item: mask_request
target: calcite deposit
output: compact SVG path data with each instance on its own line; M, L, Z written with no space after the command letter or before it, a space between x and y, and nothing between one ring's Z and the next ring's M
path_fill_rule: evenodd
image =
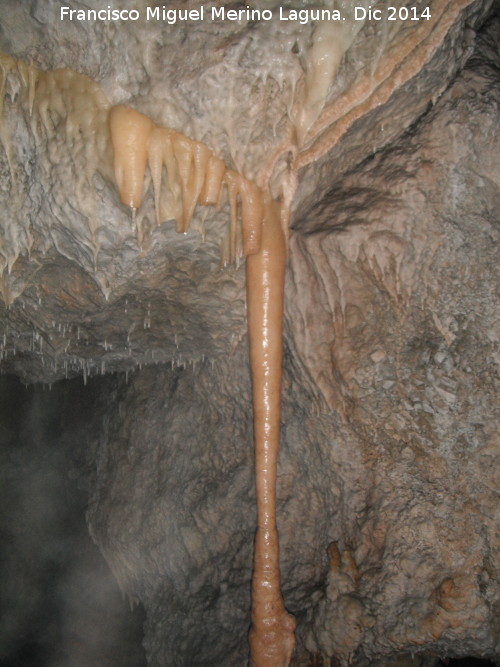
M231 264L230 204L196 209L188 233L179 235L167 206L161 216L151 174L146 169L143 203L134 214L119 200L107 115L111 105L124 105L210 149L227 167L289 206L280 458L278 462L277 510L284 605L297 621L294 665L437 665L440 658L474 656L500 661L498 369L498 243L500 163L499 117L500 4L486 0L428 1L432 17L418 22L351 22L343 29L286 21L272 21L134 22L61 20L56 3L6 1L0 7L1 92L0 151L1 370L30 383L53 383L58 440L87 499L87 526L125 596L145 609L144 644L149 665L243 665L247 664L255 509L252 419L243 263ZM335 6L348 14L349 2L336 2ZM70 407L83 400L81 416Z

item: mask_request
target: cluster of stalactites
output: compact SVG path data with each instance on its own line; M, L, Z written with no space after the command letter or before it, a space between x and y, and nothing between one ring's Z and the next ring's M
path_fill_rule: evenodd
M11 73L17 82L14 87L21 86L26 92L27 107L32 120L32 130L39 135L38 122L48 138L52 138L57 133L63 133L68 148L83 152L86 161L94 167L98 161L102 161L104 153L108 150L105 133L101 132L110 104L99 85L87 76L66 68L52 71L44 71L0 52L0 120L2 116L4 99L8 77ZM5 126L0 124L3 129L4 146L9 158L9 144Z
M258 186L238 173L228 169L222 160L213 154L205 144L191 139L171 129L158 127L145 115L128 107L120 105L112 108L109 115L111 137L114 153L114 163L115 177L122 203L133 209L138 209L142 202L146 167L149 166L153 186L157 223L168 220L175 220L177 233L187 232L197 204L220 209L226 193L229 202L230 220L227 247L223 249L223 260L233 262L244 256L256 253L260 249L262 223L264 215L264 193Z
M100 172L106 179L112 178L110 140L112 144L115 178L122 202L133 209L138 209L142 201L146 169L149 167L153 188L157 222L175 220L176 230L181 233L187 232L197 205L212 206L219 210L227 198L230 218L221 247L222 263L232 263L259 250L264 209L264 191L251 181L231 169L204 144L171 129L158 127L150 118L125 106L112 107L99 85L88 77L68 69L44 71L0 52L0 140L6 153L12 176L11 197L23 196L15 184L17 177L9 126L2 118L5 92L9 93L25 111L35 137L45 145L50 157L46 170L57 170L46 176L54 179L72 174L76 181L73 193L79 210L86 216L91 232L89 239L96 259L100 246L94 232L98 227L98 218L92 193L94 173ZM30 252L33 241L29 225L23 231L17 224L1 230L4 251L0 242L0 271L5 265L12 266L20 254Z
M98 172L108 180L112 179L109 137L107 120L110 104L100 86L89 77L68 69L45 71L0 52L0 142L4 149L10 171L9 198L9 209L15 216L7 216L0 222L0 273L7 267L9 272L20 255L29 255L37 238L40 251L45 252L55 236L51 233L44 233L41 216L35 221L22 212L30 195L23 184L34 176L34 162L25 159L26 148L22 141L15 141L13 134L22 125L15 118L22 117L35 142L35 150L45 157L36 164L36 180L50 188L55 205L51 205L49 224L53 224L65 208L67 201L87 219L88 229L84 229L80 239L85 249L82 255L92 260L95 268L100 247L99 226L94 194L94 176ZM51 189L54 183L67 184L71 179L73 184L70 194L63 187ZM68 225L71 230L76 223L73 219Z

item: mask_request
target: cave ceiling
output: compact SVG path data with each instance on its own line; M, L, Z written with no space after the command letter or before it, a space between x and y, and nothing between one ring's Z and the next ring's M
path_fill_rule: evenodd
M304 73L315 71L308 58L315 45L313 25L289 21L211 21L168 24L163 21L60 21L58 3L1 3L1 51L44 71L68 67L91 78L99 84L85 92L62 87L45 105L30 101L26 83L4 63L4 95L1 163L2 213L2 365L5 372L13 372L29 383L127 369L154 362L192 363L230 353L246 333L242 266L227 265L224 249L228 215L227 202L220 211L199 207L187 234L177 235L171 220L157 220L148 174L145 200L135 216L119 202L112 170L109 131L101 128L108 104L125 104L151 117L157 125L167 126L208 145L226 164L280 196L293 192L290 228L311 230L317 224L312 215L332 186L338 187L340 176L377 152L405 130L436 101L470 55L474 44L473 27L484 19L492 2L430 2L433 19L418 22L411 33L406 22L368 21L352 28L348 39L341 33L329 37L351 43L323 103L331 118L319 118L318 131L298 149L286 143L305 100ZM71 119L84 106L83 145L69 135ZM351 224L344 213L341 223L331 215L331 225ZM293 158L301 166L292 173L287 166Z

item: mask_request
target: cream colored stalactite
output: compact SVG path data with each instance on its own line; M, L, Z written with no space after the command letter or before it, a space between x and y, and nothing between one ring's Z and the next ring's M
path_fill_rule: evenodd
M222 192L222 183L226 169L224 162L213 155L209 155L205 180L200 194L199 201L200 205L211 205L220 209Z
M39 73L37 69L23 62L0 52L0 122L2 119L7 78L10 73L18 77L21 84L27 91L28 95L28 110L31 115L33 110L35 95L35 88ZM0 140L2 143L8 159L12 178L16 177L15 176L11 161L10 140L7 129L1 121L0 123Z
M208 147L198 142L193 141L182 135L176 133L173 138L173 147L178 166L179 176L182 184L183 216L180 232L186 232L192 217L200 195L204 182L210 153Z
M241 220L242 251L246 258L247 314L252 385L256 474L257 520L252 585L252 624L249 636L251 664L255 667L284 667L289 664L295 645L294 633L295 620L286 610L282 599L280 583L278 535L276 521L276 490L277 462L280 440L282 354L282 330L286 249L286 237L282 229L283 207L253 183L234 171L226 169L223 162L211 154L207 147L171 130L153 127L148 118L127 107L115 107L110 114L110 121L116 178L122 202L134 209L140 206L147 157L152 177L157 215L161 217L160 208L163 185L172 191L174 181L179 182L181 194L176 205L177 231L186 231L197 203L212 205L220 205L222 186L226 185L230 212L230 256L238 257L238 224ZM167 171L167 183L163 184L163 168Z
M158 225L163 220L175 219L178 233L187 232L197 204L217 205L226 168L223 162L211 154L208 147L168 128L159 128L144 114L122 105L111 108L109 116L110 133L114 152L114 166L115 178L122 203L134 210L141 206L146 165L149 165L153 185L156 214Z
M3 54L0 54L0 121L2 120L5 92L5 88L8 74L16 68L17 62L12 58ZM9 166L12 179L14 175L12 164L10 137L4 123L0 122L0 141L3 145Z
M225 182L227 186L230 211L231 251L233 258L237 257L239 250L236 245L237 237L237 224L239 215L241 215L242 227L242 250L245 257L258 252L261 243L262 223L264 212L263 195L262 190L253 183L236 172L228 170L225 175Z
M145 171L147 160L147 151L149 140L155 126L151 119L139 112L124 106L115 106L110 110L109 119L110 132L114 151L114 168L116 183L120 193L122 203L133 209L138 209L142 201Z
M45 152L46 158L40 171L47 180L57 181L73 176L74 186L71 196L73 206L86 216L89 231L81 237L89 255L93 256L95 270L99 249L98 224L93 193L94 187L93 178L98 171L106 179L112 179L107 118L110 105L99 85L88 77L68 69L43 71L0 52L0 141L3 145L9 165L11 178L9 197L11 209L21 211L27 194L19 187L17 167L13 155L17 147L12 144L6 110L24 115L31 128L36 146ZM34 236L31 221L21 215L17 221L6 222L3 226L3 237L0 241L0 270L6 265L10 271L20 254L29 254L32 248ZM63 193L54 189L55 211L61 210L68 201ZM56 246L60 237L56 233L50 238ZM5 96L10 94L10 103Z
M226 186L230 213L231 262L240 254L247 256L258 251L260 247L262 222L264 211L262 190L254 183L233 170L226 169L224 162L212 154L206 145L167 128L159 128L146 116L128 107L119 105L111 109L109 116L110 133L114 150L114 168L116 181L122 203L136 210L142 201L145 170L148 163L152 179L157 221L175 219L177 232L187 232L197 204L219 207L222 199L223 186ZM241 224L242 248L238 248L238 228Z
M252 626L249 634L250 664L254 667L283 667L289 664L294 650L295 619L286 611L281 593L280 582L278 534L276 522L276 489L277 461L280 438L282 355L282 331L286 242L281 225L281 206L267 194L263 198L264 214L259 251L246 257L247 310L253 399L257 510L257 530L255 540L252 588Z
M147 147L148 161L152 178L154 193L157 224L164 220L172 219L176 221L176 231L181 231L184 217L182 193L178 171L177 163L175 159L172 139L175 131L169 129L156 127L151 134ZM167 181L164 183L164 171L167 175Z

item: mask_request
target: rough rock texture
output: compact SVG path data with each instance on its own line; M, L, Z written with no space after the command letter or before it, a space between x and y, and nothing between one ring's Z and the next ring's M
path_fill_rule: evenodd
M498 653L498 481L497 376L498 308L493 294L498 283L498 265L495 259L498 237L499 131L497 70L478 55L435 106L392 147L378 153L338 181L326 197L294 226L287 297L289 328L295 354L328 405L346 415L346 435L332 437L349 462L342 467L342 498L329 509L340 514L333 522L340 531L329 550L330 568L325 589L302 630L307 648L347 658L358 649L368 657L409 647L445 652L451 643L455 653ZM483 54L499 50L492 37L500 24L493 22L482 42Z
M500 660L499 519L497 354L498 334L498 262L500 54L498 4L476 41L475 52L453 80L472 48L473 36L466 24L477 25L491 3L471 4L448 38L455 45L451 59L447 42L429 68L370 117L362 118L319 165L306 167L293 218L287 282L285 379L278 517L285 603L298 619L297 664L306 664L310 656L344 665L434 664L437 655L478 655ZM100 214L113 231L102 243L95 275L92 256L75 251L57 251L72 206L70 185L63 183L63 197L44 190L29 177L34 226L43 238L48 209L54 216L45 255L21 256L4 280L4 302L21 282L24 292L8 309L0 303L5 370L33 380L148 366L129 374L93 380L93 420L63 419L64 438L76 438L75 455L89 495L88 521L91 532L124 591L146 608L145 645L150 665L244 665L247 658L251 553L255 514L242 269L218 270L218 238L224 227L222 216L209 218L205 245L193 234L180 239L168 225L153 229L141 257L125 211L117 209L117 195L102 176L98 199ZM73 25L68 35L84 46L86 72L99 79L112 102L126 101L153 115L163 102L156 56L168 50L147 33L142 80L133 57L141 45L121 47L131 34L104 29L96 33ZM190 116L193 137L207 139L201 128L217 126L220 98L205 106L199 100L212 100L209 76L197 90L199 70L209 66L201 55L176 74L174 55L167 55L166 80L180 76L172 104L155 120L183 124L178 109L200 103L207 117ZM40 54L39 22L49 31L51 45L43 65L79 65L42 9L51 3L34 3L25 44L2 33L2 48L13 54ZM265 108L277 87L270 79L256 96ZM214 131L213 141L239 165L224 135ZM207 50L224 71L231 64L209 43ZM125 63L103 56L113 39ZM390 130L390 144L373 138L383 122ZM222 40L240 66L235 50L241 35ZM238 79L238 96L248 90L253 77ZM9 184L8 165L2 156L5 189ZM16 11L9 16L9 27L25 15ZM424 89L420 105L409 93ZM242 128L233 146L247 142ZM9 199L1 216L13 214ZM149 201L143 213L153 219Z

